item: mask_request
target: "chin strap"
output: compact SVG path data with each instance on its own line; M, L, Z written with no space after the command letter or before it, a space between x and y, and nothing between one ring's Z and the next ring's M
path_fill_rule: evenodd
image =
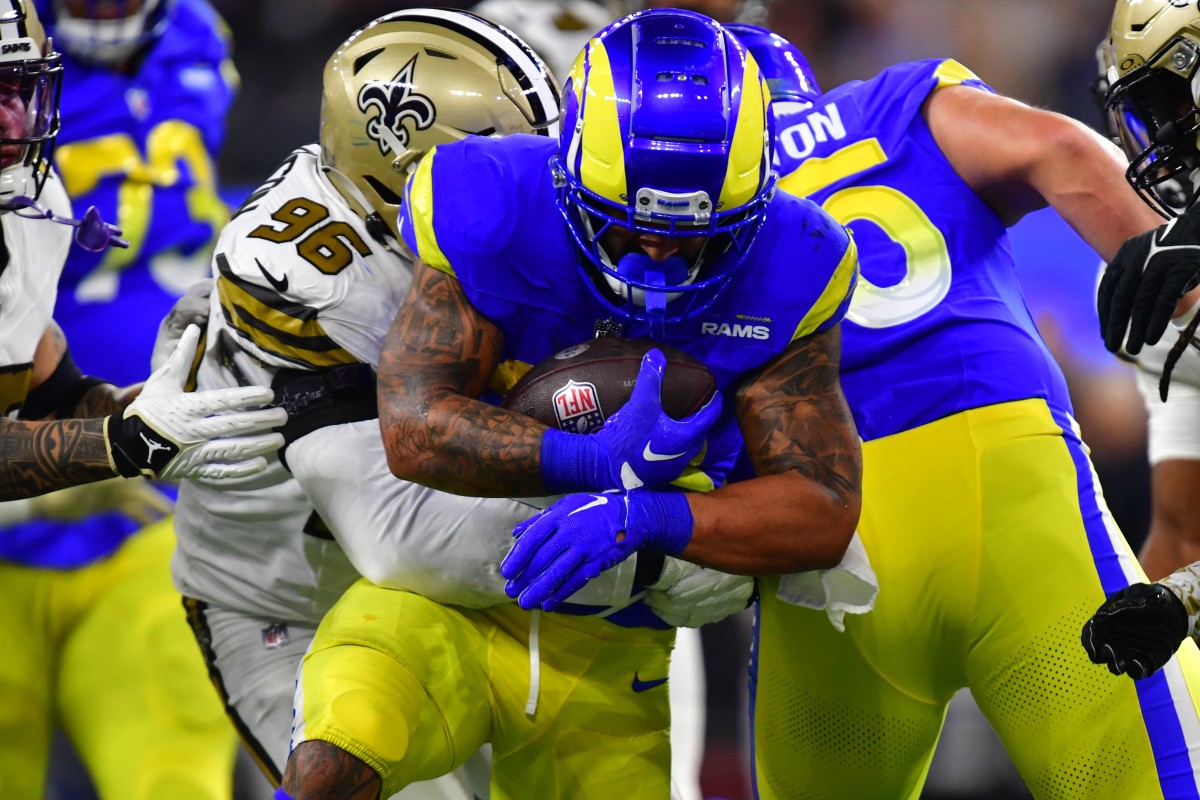
M100 252L110 246L128 249L129 242L121 237L123 232L120 228L104 221L95 206L90 206L80 220L60 215L41 205L35 199L24 196L18 196L0 205L0 209L9 210L24 218L37 219L44 219L76 228L74 239L78 245L89 252Z

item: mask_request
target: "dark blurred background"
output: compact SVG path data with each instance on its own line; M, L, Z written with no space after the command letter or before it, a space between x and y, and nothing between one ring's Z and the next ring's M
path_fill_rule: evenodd
M936 57L955 57L999 91L1032 104L1067 113L1097 128L1101 119L1087 88L1096 74L1094 49L1108 29L1112 0L777 0L766 8L768 25L801 46L825 89L848 80L867 78L893 62ZM1039 212L1013 231L1031 309L1069 377L1079 420L1117 520L1136 548L1144 536L1148 518L1148 469L1145 462L1144 415L1129 371L1104 352L1099 342L1093 290L1099 259L1051 212ZM261 182L290 150L317 139L322 68L326 59L350 32L377 16L412 4L370 0L212 0L233 31L235 61L243 83L229 120L227 142L219 164L221 182L230 189L249 189ZM748 613L704 630L708 675L708 738L703 783L707 798L750 798L747 774L745 668L751 621ZM996 740L967 695L959 695L952 707L925 798L1023 798L1028 796ZM241 798L269 797L253 773L242 772ZM438 4L467 9L472 2Z

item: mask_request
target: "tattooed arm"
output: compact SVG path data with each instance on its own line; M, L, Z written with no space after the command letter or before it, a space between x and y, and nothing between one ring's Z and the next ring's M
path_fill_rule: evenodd
M30 384L30 398L36 397L39 391L51 391L57 397L49 403L57 408L60 404L56 398L66 395L72 398L71 408L36 414L21 413L23 418L43 419L64 418L98 418L123 411L141 390L141 382L128 387L119 388L110 383L87 379L90 386L76 397L70 393L71 385L50 387L60 375L64 357L69 359L67 339L57 323L51 322L38 344L34 359ZM78 370L68 360L78 377Z
M115 477L105 444L102 419L66 419L54 421L20 421L4 417L0 421L0 501L34 497L54 490ZM52 380L67 350L66 340L58 326L52 323L40 340L34 356L30 380L31 394ZM89 416L102 416L119 407L118 390L109 383L88 388L78 404L80 414L86 408L95 409Z
M854 422L841 391L838 373L840 357L840 328L798 340L737 391L737 415L757 477L704 494L688 495L695 522L692 538L680 557L701 564L740 574L780 574L835 566L841 559L857 525L861 499L861 449Z
M390 468L395 476L445 491L481 496L528 496L546 494L541 482L540 447L546 427L529 417L478 401L498 363L503 343L501 331L475 310L454 278L418 261L414 266L412 286L387 335L378 367L378 401L381 429Z

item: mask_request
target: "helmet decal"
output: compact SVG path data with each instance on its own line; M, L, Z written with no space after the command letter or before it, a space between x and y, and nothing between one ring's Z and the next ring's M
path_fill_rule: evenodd
M436 109L431 99L413 90L413 82L418 55L414 55L390 81L367 81L358 94L358 110L369 113L373 108L378 112L369 117L366 126L367 136L379 146L381 155L399 155L409 148L410 134L405 124L406 120L411 121L416 130L427 130L436 120Z
M321 167L335 188L364 216L377 215L394 236L405 183L418 161L437 146L473 135L504 135L517 132L557 137L560 99L556 82L535 53L511 32L469 12L446 9L415 8L386 14L352 33L329 58L324 69L320 134Z

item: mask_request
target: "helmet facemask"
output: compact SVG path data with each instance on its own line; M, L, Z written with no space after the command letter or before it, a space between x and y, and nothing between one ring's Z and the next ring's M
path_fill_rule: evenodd
M1194 195L1192 173L1200 164L1200 113L1197 108L1200 85L1200 51L1190 39L1178 37L1170 41L1143 64L1112 83L1106 98L1110 124L1115 127L1121 143L1131 160L1127 175L1130 182L1148 204L1165 217L1174 217L1189 204Z
M16 24L0 18L0 42L5 52L0 53L0 208L9 208L12 200L19 196L37 200L48 176L54 141L59 129L59 100L62 73L61 56L44 36L35 16L22 16ZM6 32L14 27L18 35L10 37ZM31 15L33 6L27 6Z

